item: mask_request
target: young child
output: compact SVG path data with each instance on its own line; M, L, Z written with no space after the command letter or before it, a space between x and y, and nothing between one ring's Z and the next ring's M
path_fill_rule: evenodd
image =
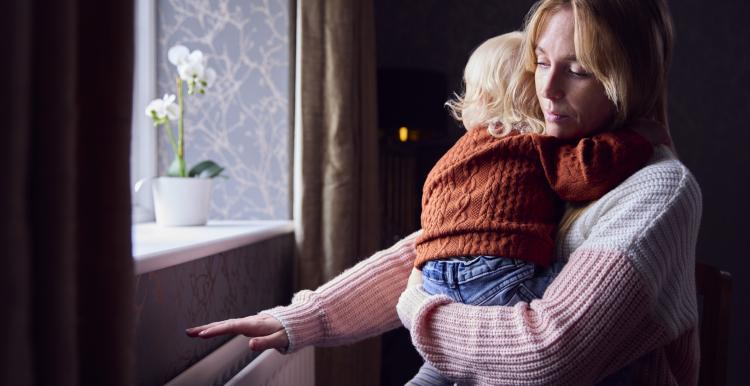
M523 127L514 127L497 117L507 117L509 99L506 95L509 79L516 62L523 37L520 32L512 32L487 40L474 51L466 66L464 75L465 91L458 99L447 103L455 118L462 121L468 131L436 164L427 177L423 190L421 223L423 231L416 243L417 257L414 266L422 271L424 290L432 294L444 294L458 302L480 305L512 305L520 301L528 302L541 297L561 264L553 264L554 239L566 202L584 202L598 199L645 164L653 152L653 146L645 139L631 130L621 129L571 141L563 141L553 137L523 132ZM408 385L454 384L426 362Z

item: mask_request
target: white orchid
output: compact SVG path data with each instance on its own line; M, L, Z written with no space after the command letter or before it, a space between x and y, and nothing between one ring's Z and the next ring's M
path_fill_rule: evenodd
M180 45L175 45L168 50L168 60L173 64L177 66L181 64L186 60L190 53L189 49L187 47Z
M178 73L182 79L189 82L195 79L203 76L204 72L204 68L202 63L198 61L190 61L185 63L178 66Z
M163 98L151 101L146 109L146 115L153 119L155 126L164 125L167 137L175 153L175 158L169 167L166 175L177 177L198 177L202 176L215 177L220 175L224 168L209 159L199 163L187 171L184 152L184 100L183 81L188 83L188 93L192 96L196 91L204 95L206 86L213 83L216 78L216 72L206 66L207 60L200 50L191 51L186 47L178 44L169 49L167 55L169 61L177 67L179 76L177 80L177 96L170 94L165 94ZM172 130L170 120L178 120L178 135L176 139Z
M203 84L204 82L206 86L213 84L216 79L217 75L214 69L212 68L207 68L204 72L204 76L199 79Z
M179 107L174 102L177 97L173 94L166 94L160 99L156 99L150 102L145 111L146 115L152 118L157 125L164 122L177 119L179 112Z
M188 83L189 94L193 95L196 91L200 93L205 93L205 87L213 83L216 78L216 72L212 69L207 67L207 60L203 55L202 51L198 50L190 51L187 47L180 45L176 45L169 49L168 54L169 61L177 67L180 78Z

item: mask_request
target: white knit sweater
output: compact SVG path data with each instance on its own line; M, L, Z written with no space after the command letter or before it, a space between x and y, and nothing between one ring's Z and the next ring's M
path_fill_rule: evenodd
M693 176L666 148L660 148L650 163L589 207L573 225L558 247L558 257L569 261L541 299L508 307L497 306L483 307L455 303L443 296L429 296L418 287L411 287L401 295L415 257L414 244L415 234L359 263L315 291L300 291L289 306L279 307L263 312L277 317L285 327L290 341L289 352L308 345L339 345L376 335L399 326L399 318L411 332L413 342L422 356L451 378L467 384L510 384L525 385L548 384L594 384L627 365L634 383L661 385L696 384L699 359L697 310L694 277L694 253L701 212L701 192Z

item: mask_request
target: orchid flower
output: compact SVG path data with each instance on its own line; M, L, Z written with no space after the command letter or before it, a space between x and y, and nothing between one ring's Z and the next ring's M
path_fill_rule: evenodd
M168 51L168 60L173 64L178 66L184 62L190 53L188 48L184 46L180 45L172 46Z
M204 94L207 86L213 83L216 78L216 74L214 70L207 67L207 60L203 55L202 51L198 50L190 51L187 47L180 45L175 45L168 52L168 60L177 67L180 78L188 83L188 93L191 95L197 92Z
M146 115L152 118L156 125L170 121L178 118L179 108L174 102L177 97L173 94L166 94L160 99L156 99L150 102L145 111Z

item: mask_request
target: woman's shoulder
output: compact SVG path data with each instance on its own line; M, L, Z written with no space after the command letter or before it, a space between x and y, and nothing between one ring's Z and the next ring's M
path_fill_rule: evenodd
M676 156L670 149L664 146L659 146L655 150L651 159L647 165L637 171L611 192L619 195L625 202L630 201L638 202L645 199L654 204L667 205L676 198L686 195L697 195L700 200L700 188L698 182L690 171Z
M692 238L697 235L702 209L702 198L699 185L689 169L667 148L661 147L656 149L651 161L597 201L591 204L571 228L571 238L567 238L567 247L577 247L583 245L594 248L614 248L622 252L631 251L638 244L664 234L687 233Z
M653 316L677 334L695 326L694 304L695 290L691 286L694 275L695 247L700 226L702 207L700 187L689 169L671 152L665 148L657 148L649 163L629 177L624 182L588 207L559 241L558 256L572 261L577 258L595 255L597 259L616 259L628 262L639 274L636 282L646 290L651 300Z

